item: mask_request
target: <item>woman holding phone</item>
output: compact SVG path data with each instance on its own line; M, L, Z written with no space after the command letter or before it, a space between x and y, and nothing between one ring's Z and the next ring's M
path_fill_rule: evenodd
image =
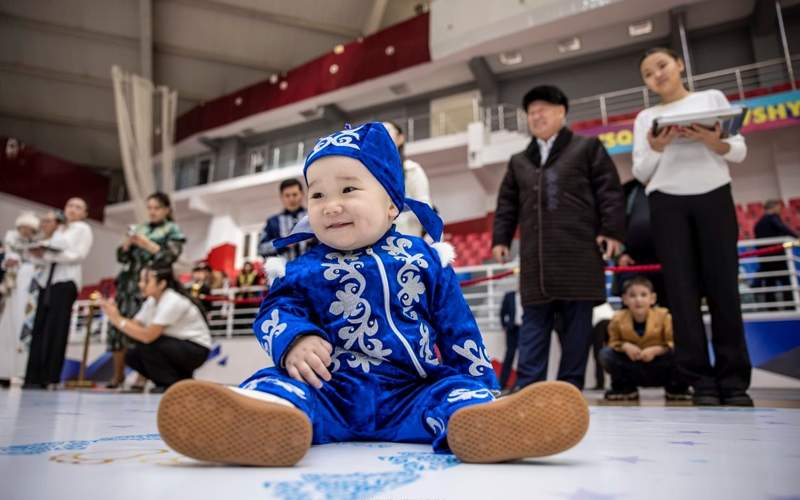
M177 224L173 221L170 198L164 193L156 192L147 197L148 222L131 226L122 244L117 250L117 260L124 266L116 281L116 302L123 315L132 316L136 313L144 299L140 294L138 283L141 270L150 263L165 266L171 266L181 254L185 238ZM114 372L107 388L118 388L124 380L125 354L131 341L115 326L109 329L108 339L109 349L112 353Z
M691 92L685 88L681 76L685 66L680 57L670 49L654 48L647 51L640 61L640 72L646 86L661 97L661 103L640 112L634 126L633 175L647 187L655 244L670 301L674 327L676 358L682 376L694 389L693 401L697 405L753 406L752 400L746 392L750 384L751 366L744 334L738 286L737 221L731 190L728 162L739 163L745 159L747 148L742 135L723 138L718 123L713 129L700 125L660 127L656 133L652 128L654 118L696 112L731 108L726 98L719 90ZM711 365L701 306L703 296L707 301L712 321L712 341L715 363Z

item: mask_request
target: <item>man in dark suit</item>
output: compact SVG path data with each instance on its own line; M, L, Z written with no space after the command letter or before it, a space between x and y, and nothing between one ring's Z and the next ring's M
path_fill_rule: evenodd
M786 236L797 238L797 234L786 225L781 218L781 205L779 201L775 200L770 200L765 203L765 210L764 214L755 226L755 237L759 239ZM760 287L771 287L788 286L790 282L789 276L773 276L760 278ZM759 264L759 272L786 272L788 268L785 261L776 261L774 262L763 262ZM764 294L764 298L767 303L774 303L784 300L784 292L768 292Z
M523 104L533 138L525 151L512 156L499 191L493 231L493 253L496 260L504 263L509 257L509 247L518 226L520 230L520 292L524 312L519 341L518 384L520 388L546 378L551 333L555 316L562 315L565 325L561 335L562 353L557 378L583 388L589 349L592 343L592 307L605 301L604 260L619 253L625 226L624 197L615 165L598 139L576 135L564 125L569 101L561 90L552 86L538 86L524 95Z

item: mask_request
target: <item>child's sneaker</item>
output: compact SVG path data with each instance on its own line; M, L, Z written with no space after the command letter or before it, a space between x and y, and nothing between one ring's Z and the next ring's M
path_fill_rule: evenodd
M639 401L639 393L637 389L615 389L611 389L606 391L604 396L605 400L610 401Z
M588 406L580 391L572 385L564 382L543 382L528 386L510 395L489 403L470 406L458 410L450 418L447 429L449 446L455 455L464 462L488 463L551 455L567 450L577 444L587 432L589 421Z
M244 395L245 391L237 390L226 386L194 380L187 380L177 383L169 388L160 401L157 421L160 434L165 443L179 453L199 460L232 464L267 466L291 466L298 462L309 449L312 439L312 427L306 415L295 407L265 401Z

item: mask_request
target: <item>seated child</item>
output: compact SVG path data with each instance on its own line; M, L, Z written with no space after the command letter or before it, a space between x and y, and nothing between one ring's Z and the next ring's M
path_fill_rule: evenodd
M599 361L612 378L612 387L605 394L605 400L615 401L638 400L638 386L665 387L666 400L691 400L687 385L677 381L673 350L672 319L668 310L661 307L654 307L657 297L653 290L653 284L644 276L637 276L623 283L622 301L626 307L615 314L608 327L609 339L608 345L600 350Z
M405 197L400 157L383 123L369 123L321 138L305 161L304 173L308 188L308 218L299 222L291 235L276 242L278 247L314 237L321 243L286 266L284 275L275 279L254 323L255 335L275 366L257 371L237 389L195 380L180 382L168 390L159 404L158 425L162 438L172 449L196 459L233 464L289 466L299 461L312 444L370 440L433 444L435 452L451 451L466 462L494 462L559 453L579 443L588 428L588 407L580 392L568 383L550 382L532 385L506 398L494 399L498 385L480 333L449 262L454 258L452 248L440 242L431 246L422 239L398 233L391 224L403 207L412 210L435 241L441 238L442 222L428 205Z

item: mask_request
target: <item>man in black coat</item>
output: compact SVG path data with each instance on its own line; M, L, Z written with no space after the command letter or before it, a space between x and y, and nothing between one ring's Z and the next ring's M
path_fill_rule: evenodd
M786 225L781 218L781 206L779 201L775 200L769 200L764 204L765 212L756 224L754 229L755 237L759 239L786 236L797 238L797 234ZM760 287L773 287L788 286L790 282L789 276L774 276L760 278ZM773 262L763 262L759 264L759 272L786 272L788 268L785 261L775 261ZM766 303L775 303L784 299L784 292L767 292L764 296Z
M583 388L588 352L592 342L592 307L605 301L604 260L619 253L625 226L624 197L615 165L598 139L579 136L564 126L568 105L568 99L559 88L539 85L528 92L523 99L523 108L527 113L529 129L534 137L525 151L512 156L499 191L493 231L493 253L496 260L504 263L509 257L509 247L518 226L520 230L520 292L524 312L519 341L519 356L517 366L519 388L546 378L551 333L555 315L562 315L565 323L561 338L562 353L557 378Z

